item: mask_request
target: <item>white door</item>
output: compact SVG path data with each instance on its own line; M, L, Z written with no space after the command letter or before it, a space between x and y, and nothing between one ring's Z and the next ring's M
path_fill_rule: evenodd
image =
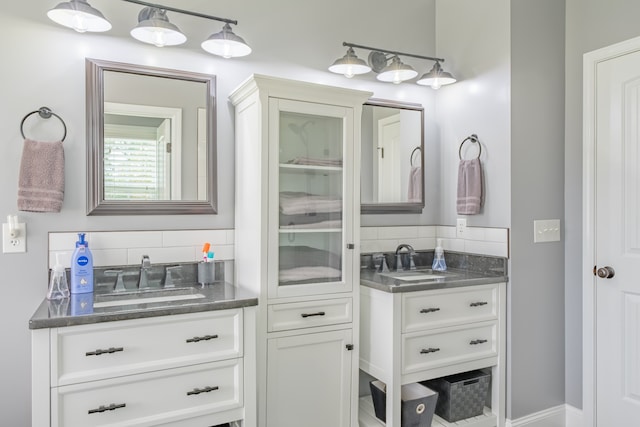
M401 141L400 134L401 130L400 113L378 121L378 202L385 203L401 202L403 194L401 190L401 160L400 155Z
M303 335L268 339L267 372L268 382L267 391L267 427L349 427L351 419L351 376L354 352L347 347L352 344L352 329L348 329L319 333L311 333Z
M593 177L585 176L586 181L595 178L592 209L587 215L592 215L593 233L585 234L585 240L595 239L589 244L593 251L593 264L597 275L591 276L594 313L594 383L585 380L585 387L592 387L595 404L592 414L594 426L637 427L640 419L640 167L640 54L640 50L612 56L593 64L593 118L585 117L595 125L584 129L593 135Z

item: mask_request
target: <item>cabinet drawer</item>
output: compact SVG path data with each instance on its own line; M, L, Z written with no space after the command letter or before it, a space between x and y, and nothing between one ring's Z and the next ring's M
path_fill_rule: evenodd
M497 319L498 293L498 285L492 285L450 289L439 291L429 291L410 293L404 293L402 297L402 332L410 332L466 323Z
M238 309L194 314L158 317L52 329L52 352L51 380L52 386L72 384L193 364L240 357L242 353L242 311Z
M178 368L62 387L51 389L52 427L123 426L151 426L212 413L242 406L242 371L241 358L226 361L202 364L184 368Z
M484 322L480 324L471 326L449 328L440 332L405 334L402 338L402 373L406 374L451 364L459 363L487 357L497 356L497 324L493 322Z
M352 298L340 298L334 299L291 303L273 304L268 306L268 331L270 332L303 328L313 327L352 322Z

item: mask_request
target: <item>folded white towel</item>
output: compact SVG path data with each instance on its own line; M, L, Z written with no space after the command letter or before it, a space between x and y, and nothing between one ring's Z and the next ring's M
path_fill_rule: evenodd
M18 183L18 198L17 202L19 211L44 212L60 212L63 202L65 181L64 180L64 153L62 141L54 142L41 142L25 139L23 147Z
M311 213L341 212L342 208L342 200L338 197L314 195L302 192L280 192L280 212L287 215Z
M470 160L460 160L458 172L457 199L457 213L463 215L472 215L480 213L484 201L483 186L483 177L481 161L477 158Z

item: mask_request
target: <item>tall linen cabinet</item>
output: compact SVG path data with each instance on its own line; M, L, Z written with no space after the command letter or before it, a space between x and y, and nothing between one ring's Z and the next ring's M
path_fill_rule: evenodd
M259 296L257 354L258 426L263 427L356 427L358 423L359 295L360 137L362 105L372 93L257 75L253 75L229 96L235 110L236 167L235 220L235 279L238 286L255 291Z

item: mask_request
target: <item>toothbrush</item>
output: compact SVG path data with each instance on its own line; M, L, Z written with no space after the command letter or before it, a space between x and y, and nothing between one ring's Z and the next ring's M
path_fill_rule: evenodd
M208 254L210 247L210 243L208 242L206 242L203 247L202 250L203 257L203 261L206 262L208 261Z

